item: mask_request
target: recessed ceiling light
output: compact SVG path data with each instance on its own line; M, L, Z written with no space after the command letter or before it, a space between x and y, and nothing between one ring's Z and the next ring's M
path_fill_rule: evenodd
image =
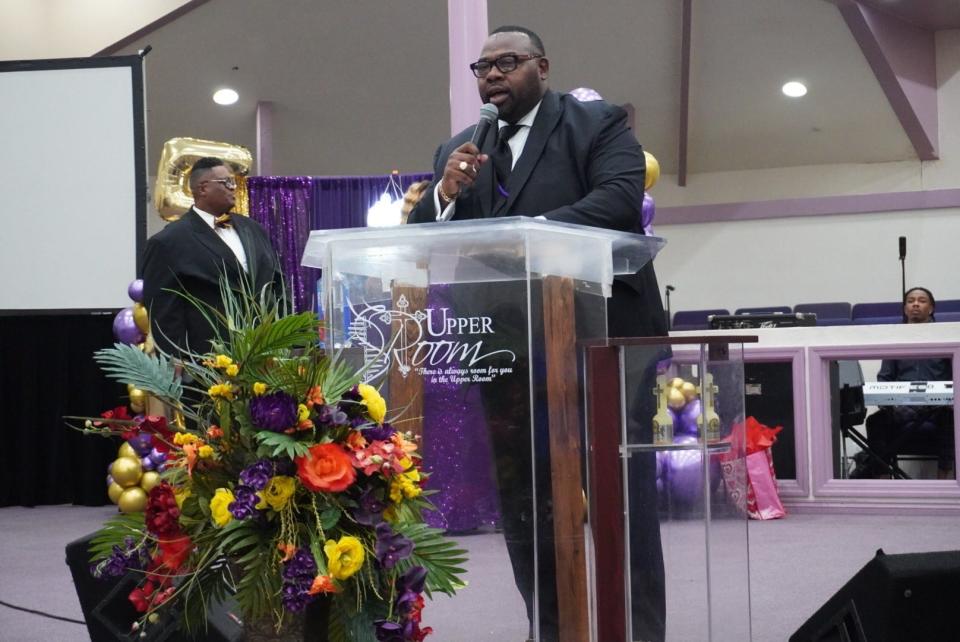
M782 91L786 96L795 98L804 96L807 92L807 88L803 83L796 81L791 81L784 84L782 88Z
M213 95L214 102L221 105L231 105L237 102L239 98L238 94L235 90L228 88L224 88L216 91Z

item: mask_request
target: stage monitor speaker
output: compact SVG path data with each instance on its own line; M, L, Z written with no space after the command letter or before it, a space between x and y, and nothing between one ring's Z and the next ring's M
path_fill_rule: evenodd
M887 555L879 549L876 556L869 562L791 636L790 642L899 642L927 640L956 640L960 638L960 551L901 554Z
M148 635L144 638L130 632L130 625L139 617L127 596L136 586L143 575L131 572L117 579L96 579L90 572L89 554L88 550L93 533L68 544L66 548L66 561L70 569L82 610L92 642L136 641L141 642L182 642L190 640L201 640L213 642L235 642L243 638L242 620L233 611L235 605L228 603L210 605L208 609L207 629L199 631L192 639L179 629L179 613L171 613L148 629Z

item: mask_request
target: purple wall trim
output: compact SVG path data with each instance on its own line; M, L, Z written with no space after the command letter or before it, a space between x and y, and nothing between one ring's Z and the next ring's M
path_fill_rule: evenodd
M777 479L780 497L808 497L810 490L810 472L808 452L808 429L806 383L806 362L805 351L803 347L766 348L745 346L743 358L746 363L792 362L794 437L795 453L796 479Z
M683 0L681 11L681 52L680 103L678 137L678 185L682 187L686 186L688 158L687 159L689 134L688 135L689 116L691 49L692 15L692 0Z
M916 480L906 481L884 480L836 480L832 474L832 457L829 380L828 361L838 359L876 359L914 356L951 357L955 363L960 363L960 342L942 343L815 347L809 348L810 424L811 459L813 474L813 495L815 499L845 499L847 503L865 506L873 502L891 508L891 502L909 505L908 499L918 499L918 508L923 506L923 501L936 501L951 500L953 505L960 511L960 483L956 480ZM960 415L956 403L954 409L955 426L960 425L957 420ZM960 448L960 439L955 443Z
M174 21L198 7L208 2L210 0L192 0L167 14L98 52L94 53L93 56L108 56L116 53L128 45Z
M469 69L468 65L476 60L488 35L488 12L486 0L447 0L449 57L449 90L451 135L455 134L477 121L481 102L477 90L476 80Z
M845 0L836 4L859 45L920 159L931 160L938 158L938 118L935 45L933 32L910 24L892 16L861 4L853 0Z
M688 206L658 207L656 223L662 225L685 224L810 216L888 212L960 207L960 188L934 190L786 199L750 202L728 203Z

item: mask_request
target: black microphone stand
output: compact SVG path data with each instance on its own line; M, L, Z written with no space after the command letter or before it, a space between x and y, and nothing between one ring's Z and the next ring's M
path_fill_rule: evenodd
M674 286L668 284L665 289L665 305L666 325L668 333L672 328L672 320L670 298L671 292L675 290Z

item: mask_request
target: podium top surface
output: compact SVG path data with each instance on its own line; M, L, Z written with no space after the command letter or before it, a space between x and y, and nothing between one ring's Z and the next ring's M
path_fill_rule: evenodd
M667 242L661 238L521 216L386 227L312 231L308 240L301 263L306 266L386 280L399 279L414 283L437 282L474 282L524 279L532 275L563 276L608 286L614 275L634 273L653 258Z

